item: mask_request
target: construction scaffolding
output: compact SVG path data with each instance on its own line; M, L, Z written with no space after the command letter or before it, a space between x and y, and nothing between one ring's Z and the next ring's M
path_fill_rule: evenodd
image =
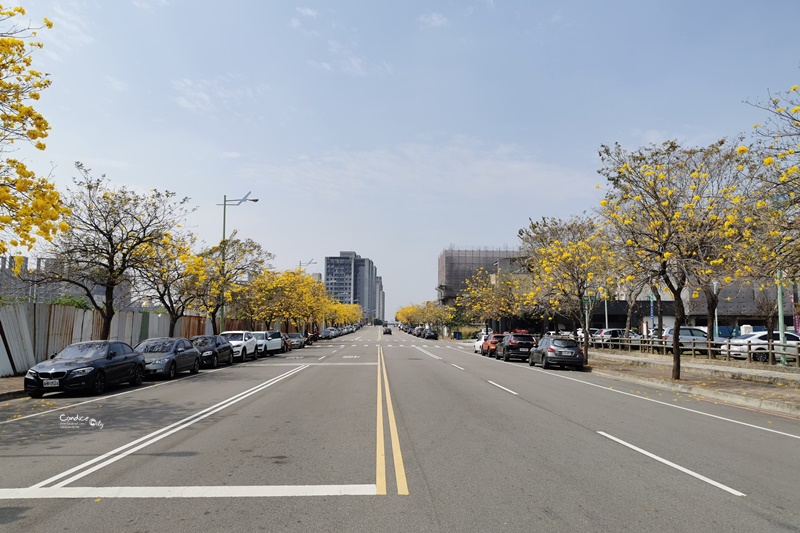
M477 270L482 268L491 272L495 270L495 264L502 259L510 258L518 256L520 250L507 246L499 248L481 247L458 247L451 245L450 247L442 251L438 260L438 283L437 287L438 301L444 305L454 305L456 296L466 288L466 280L473 276Z

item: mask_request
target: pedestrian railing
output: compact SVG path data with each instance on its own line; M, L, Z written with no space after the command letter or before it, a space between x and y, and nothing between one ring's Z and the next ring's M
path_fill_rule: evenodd
M681 339L682 353L692 357L717 358L728 361L737 359L749 362L758 362L769 363L771 353L776 363L780 363L783 357L787 363L800 367L800 344L781 343L775 340L772 345L759 343L734 344L726 340L712 341L697 339ZM639 337L633 338L601 338L595 337L589 340L591 347L597 349L606 349L629 352L650 353L665 355L671 354L673 347L673 339Z

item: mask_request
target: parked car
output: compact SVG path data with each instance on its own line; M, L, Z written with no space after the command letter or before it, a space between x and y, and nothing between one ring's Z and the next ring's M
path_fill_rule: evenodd
M281 333L282 345L282 352L285 353L292 350L292 344L287 333Z
M240 358L243 363L249 356L256 360L257 342L251 331L226 331L219 334L230 342L233 348L234 358Z
M288 334L289 341L291 345L292 349L296 348L300 349L305 347L305 338L301 333L297 332L293 332Z
M257 341L258 353L260 356L271 355L282 352L282 347L281 332L272 330L274 331L260 331L252 332Z
M429 329L425 329L422 334L420 338L434 340L438 340L438 333L434 330Z
M591 338L594 343L600 345L600 347L609 346L611 347L630 344L637 346L640 344L641 336L636 333L631 331L627 331L623 328L607 328L598 330ZM557 336L561 335L553 335Z
M218 335L203 335L192 337L189 339L196 348L200 351L201 365L217 368L221 362L229 365L233 363L233 348L228 340Z
M484 334L479 334L473 345L473 349L474 353L482 353L482 348L483 342L487 340L489 336L490 335Z
M568 337L545 336L539 342L537 346L532 349L530 357L528 361L530 366L534 366L537 363L541 364L542 368L546 369L551 365L559 365L563 367L569 366L577 370L583 370L584 355L578 343L575 339Z
M511 358L529 360L531 349L536 346L535 338L529 334L519 334L515 333L505 335L501 341L496 344L496 359L502 358L505 361L509 361Z
M389 327L384 327L383 330L383 334L390 335L392 334L392 329Z
M698 327L686 326L681 326L679 334L679 346L680 352L691 351L693 348L697 350L705 350L709 347L706 331ZM661 337L666 346L667 352L672 352L672 340L675 327L666 327Z
M324 340L325 339L332 339L333 337L333 333L331 328L328 328L324 330L319 334L320 339Z
M481 350L481 355L487 355L491 357L496 353L496 349L497 343L501 341L505 335L503 334L490 334L487 339L483 342Z
M88 341L71 344L47 361L41 362L29 369L24 379L24 389L31 398L41 398L45 393L52 392L78 390L88 390L96 394L102 394L109 385L126 382L138 387L142 382L145 374L145 360L140 354L136 354L128 344L118 341Z
M152 338L142 341L134 347L134 351L144 356L147 375L161 375L171 379L175 378L178 373L187 370L194 374L199 373L201 356L199 349L195 347L189 339L176 337L162 337L160 338Z
M720 354L725 355L729 353L731 357L739 359L747 359L748 348L752 354L752 360L762 362L768 362L769 340L772 336L773 348L777 358L781 355L781 349L784 348L787 356L793 359L796 357L798 344L800 344L800 337L796 334L788 332L785 333L785 344L792 347L786 349L783 345L779 345L780 341L780 335L778 331L771 332L765 331L744 334L729 340L720 346Z

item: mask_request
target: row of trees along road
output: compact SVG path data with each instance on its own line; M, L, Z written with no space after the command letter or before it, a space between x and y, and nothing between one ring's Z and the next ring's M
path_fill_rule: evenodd
M4 43L0 50L0 130L0 254L34 250L46 259L44 270L21 272L22 256L16 257L15 272L28 282L65 284L77 289L102 318L102 337L107 339L119 299L145 299L158 304L170 315L170 336L179 318L192 309L209 316L217 331L216 317L224 300L235 318L249 319L253 325L279 320L299 328L321 321L337 324L357 322L361 317L361 306L341 304L329 298L322 284L299 270L279 273L269 269L270 254L254 241L237 239L235 232L217 245L194 251L197 239L181 226L190 210L188 198L178 198L174 192L153 190L143 194L124 187L115 187L104 177L92 178L91 171L78 162L72 187L63 196L47 178L38 177L24 163L9 156L15 142L27 141L41 151L51 126L31 105L51 83L48 76L32 68L34 52L42 48L42 44L33 40L39 30L53 26L46 18L41 27L15 25L15 17L24 17L25 9L18 7L0 9L0 37Z
M756 290L756 303L771 330L778 310L777 285L793 281L800 256L797 194L800 188L798 153L800 137L800 100L796 86L764 102L752 104L768 113L766 124L756 124L754 138L722 139L707 146L695 147L672 141L629 150L617 145L600 147L601 175L606 178L606 195L596 210L567 218L543 218L518 231L522 250L512 272L478 272L467 281L467 288L457 297L457 308L474 321L481 322L506 316L568 316L585 329L595 306L612 293L624 293L627 301L635 301L644 290L659 296L661 288L668 291L675 301L675 326L685 325L684 297L706 295L708 324L713 324L720 293L725 286L749 284ZM672 379L680 379L679 331L674 329ZM632 306L628 306L627 329L631 327ZM588 337L584 338L585 351L588 355ZM774 352L770 351L770 363L774 364Z

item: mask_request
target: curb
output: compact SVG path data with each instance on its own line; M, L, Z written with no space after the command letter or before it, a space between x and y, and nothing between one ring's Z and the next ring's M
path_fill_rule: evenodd
M12 391L0 393L0 401L22 398L27 396L27 393L23 390L16 391Z
M703 398L717 400L730 404L790 415L800 417L800 405L790 405L770 400L765 400L727 393L698 388L651 378L643 378L624 374L620 374L608 371L596 370L592 368L591 373L620 380L654 387L663 390L691 394Z

